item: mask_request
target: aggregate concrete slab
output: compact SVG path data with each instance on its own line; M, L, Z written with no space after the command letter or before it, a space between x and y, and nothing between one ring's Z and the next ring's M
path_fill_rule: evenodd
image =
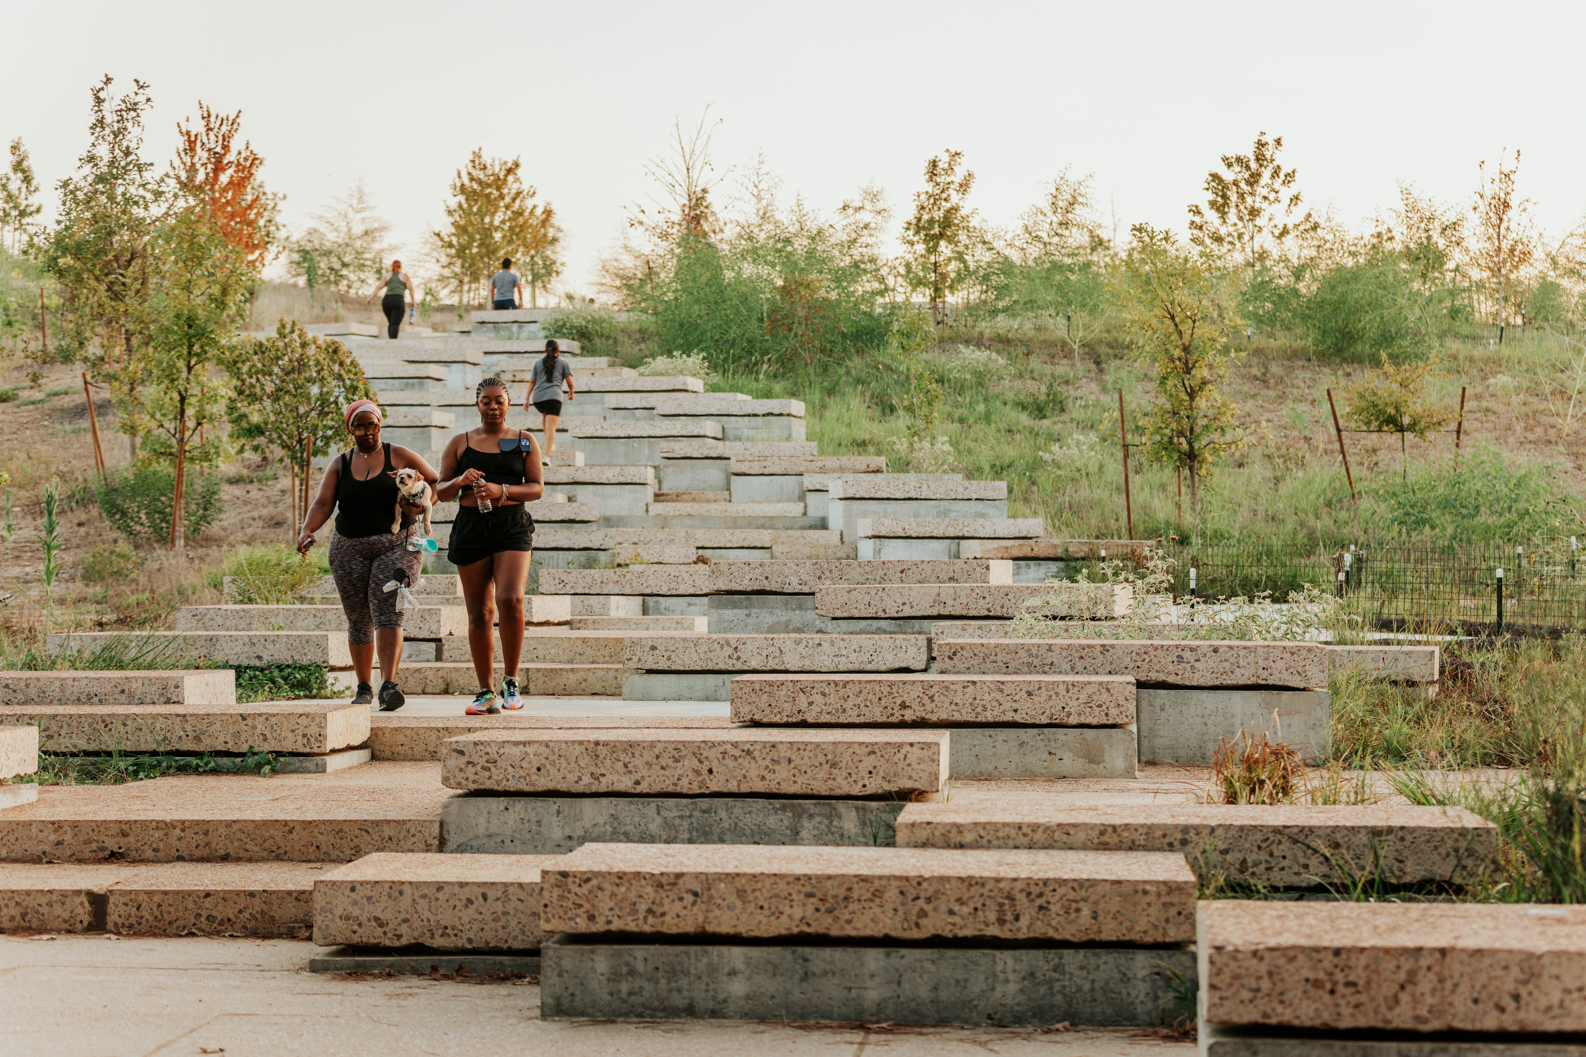
M313 922L313 889L315 878L331 868L332 864L299 862L173 863L145 866L107 889L105 928L119 934L294 936L306 930Z
M433 950L528 950L540 947L541 870L556 861L557 856L428 853L416 854L377 853L328 871L316 879L313 888L313 941L321 946L400 947L418 944Z
M1187 951L1092 947L1070 948L976 948L658 943L617 943L558 936L542 945L542 1017L575 1019L710 1020L918 1025L958 1024L1051 1026L1061 1024L1135 1027L1171 1023L1180 1013L1171 988L1176 980L1193 980L1193 954Z
M785 456L768 458L736 457L732 459L731 472L734 476L801 476L811 473L840 474L857 473L886 473L886 459L879 456L828 456L790 457Z
M736 676L731 683L733 721L760 724L880 725L926 723L973 725L1119 726L1135 722L1135 684L1132 678L1115 676L1005 676L847 673L814 675L752 674Z
M105 929L106 893L111 886L146 868L142 865L14 864L0 862L0 931L17 930L48 932L82 932Z
M807 634L832 635L928 635L933 622L931 618L909 619L834 619L817 615L815 594L735 594L715 593L703 600L710 633L720 635Z
M611 378L589 378L579 383L577 388L591 395L598 393L658 393L667 392L703 394L703 382L699 379L683 376L635 376Z
M861 539L877 537L900 538L944 538L957 540L974 539L1008 539L1017 540L1040 536L1044 530L1042 520L1038 518L1013 519L887 518L860 518L856 524L856 535Z
M1428 881L1467 883L1481 876L1498 852L1498 831L1492 824L1462 808L1383 804L1361 805L1239 805L1188 803L1141 803L1066 807L1060 800L997 798L907 806L898 821L899 846L950 848L1024 847L1181 852L1204 878L1220 874L1233 881L1294 888L1345 884L1349 877L1378 877L1387 884L1410 884Z
M1586 1042L1560 1042L1559 1036L1541 1035L1438 1033L1413 1036L1389 1033L1375 1039L1361 1037L1361 1033L1327 1033L1308 1030L1298 1031L1259 1027L1245 1028L1203 1023L1200 1028L1201 1053L1209 1057L1586 1057Z
M624 666L613 664L570 664L555 662L551 663L520 663L517 674L521 693L530 696L600 696L620 694L624 679L632 673ZM408 663L400 669L398 681L405 694L424 695L473 694L478 688L478 679L472 664L467 662ZM498 687L506 672L498 654L492 668L492 687Z
M1290 743L1306 762L1323 762L1331 757L1331 694L1326 690L1140 689L1136 697L1140 760L1210 765L1220 742L1235 743L1241 733L1253 739L1265 732L1272 740Z
M950 735L950 773L954 779L998 778L1021 779L1074 779L1107 778L1133 779L1137 776L1136 733L1133 727L1044 727L942 726Z
M205 660L234 665L261 666L280 664L317 664L329 667L350 667L352 663L345 634L318 632L149 632L144 634L150 645L165 647L173 660ZM102 632L75 632L47 635L46 646L52 655L67 651L92 651L116 640L125 640L125 634Z
M924 670L929 662L929 637L922 635L732 635L678 636L656 635L626 639L623 660L628 667L653 672L828 672Z
M719 729L733 726L726 716L621 716L578 714L553 716L506 713L495 716L469 716L462 714L460 703L452 715L379 714L371 718L370 746L376 759L439 762L445 740L481 731L508 729L692 728Z
M290 631L347 633L347 622L344 609L339 605L223 605L180 607L175 614L176 630L180 632L269 632ZM466 611L459 597L455 606L422 605L418 609L403 611L403 638L425 640L467 633Z
M817 443L801 441L734 441L694 440L690 441L675 441L662 446L662 458L679 460L688 459L782 458L786 457L803 458L816 457Z
M366 747L315 755L303 755L282 757L278 762L280 773L303 774L323 774L359 766L371 762L373 758L372 750Z
M1395 644L1368 646L1328 646L1329 675L1358 673L1399 682L1434 683L1439 679L1441 650L1436 646L1423 646Z
M704 595L710 593L711 571L707 565L692 566L637 566L624 569L588 570L544 570L540 578L540 592L547 595L635 595L648 596L671 595Z
M1007 483L1002 481L975 481L930 479L909 475L892 474L840 477L831 482L830 497L833 501L843 499L924 500L980 500L1005 501L1007 497Z
M644 616L644 596L608 595L574 595L572 596L546 596L550 597L567 597L572 617L594 616L607 617L637 617Z
M534 629L525 634L521 657L524 662L536 664L587 665L621 664L625 637L631 633L616 631L573 632L569 629ZM443 640L442 661L456 663L469 662L469 645L466 639Z
M948 734L929 731L735 728L721 729L652 728L588 730L493 730L448 740L442 747L442 781L448 788L499 792L652 795L755 795L859 797L905 792L939 793L948 778Z
M802 518L805 514L805 504L801 502L779 502L753 503L728 501L724 502L682 502L650 503L646 512L651 515L663 515L682 518L728 518L743 517L766 518Z
M769 561L714 562L708 567L710 592L759 592L781 594L809 594L823 587L843 585L1011 585L1012 563L993 561L887 561L862 563L842 560Z
M976 538L964 538L960 545L961 551L967 549L966 557L1036 560L1078 561L1129 556L1139 559L1156 547L1152 541L1028 539L1009 539L997 537L980 536Z
M1003 499L875 498L839 497L835 492L828 492L825 512L830 526L842 530L844 542L857 542L857 521L867 518L933 519L937 518L1001 520L1007 518L1007 502ZM806 499L812 513L817 511L815 497L820 494L815 487L814 475L805 475ZM894 474L831 478L832 487L846 480L862 480L866 477L891 478ZM932 482L917 482L921 487L934 483L944 486L972 484L977 482L950 481Z
M623 631L685 633L706 634L708 629L708 618L696 616L638 616L634 617L575 617L571 619L570 631Z
M1319 687L1327 684L1327 647L1314 643L1286 642L1129 640L1117 641L1069 640L935 640L934 647L939 672L946 674L1128 674L1144 685L1199 687Z
M713 702L730 702L730 683L734 673L708 672L655 673L634 672L624 679L622 686L623 700L639 702L686 700Z
M0 671L0 705L49 706L57 704L190 704L219 705L235 703L235 674L229 670L174 670L170 671Z
M442 807L443 846L446 853L517 854L561 854L592 841L651 843L872 846L892 843L894 823L902 804L891 800L788 797L538 796L467 793L447 798Z
M223 705L110 705L0 706L0 747L10 738L31 738L34 746L27 773L33 769L42 726L42 743L46 751L57 753L144 752L204 752L241 753L251 750L284 753L326 753L366 743L369 732L368 707L339 701L290 701ZM0 758L0 778L5 776L4 758Z
M28 720L25 725L0 727L0 782L9 778L36 773L40 743L40 731ZM0 716L0 724L5 721Z
M836 939L986 939L1087 943L1156 944L1188 941L1195 929L1195 878L1180 855L1169 853L871 848L589 843L548 866L542 875L542 927L546 933L701 936L745 938L824 937Z
M1586 1032L1586 1004L1580 1000L1586 979L1586 908L1519 904L1412 904L1240 902L1201 903L1197 941L1203 1018L1209 1023L1333 1030L1530 1033Z
M1012 618L1028 611L1052 617L1091 620L1110 619L1126 615L1133 601L1129 587L1103 584L1028 585L1011 583L1012 567L998 562L1008 579L1000 583L859 585L820 587L816 592L816 610L819 615L837 619L866 618L939 619L945 617L985 617ZM877 563L862 561L854 564L863 567Z

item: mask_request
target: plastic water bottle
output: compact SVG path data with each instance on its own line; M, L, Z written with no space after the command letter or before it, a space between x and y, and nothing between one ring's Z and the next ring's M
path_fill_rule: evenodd
M490 499L486 496L480 496L476 498L478 512L483 513L491 512L493 505Z

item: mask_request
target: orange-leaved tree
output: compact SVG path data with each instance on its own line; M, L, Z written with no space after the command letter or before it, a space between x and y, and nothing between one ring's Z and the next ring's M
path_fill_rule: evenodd
M277 255L277 198L265 191L257 175L264 161L247 140L237 146L241 111L231 115L217 114L200 101L200 125L178 124L179 145L173 168L177 184L190 200L206 204L211 223L229 245L243 254L249 267L258 272Z

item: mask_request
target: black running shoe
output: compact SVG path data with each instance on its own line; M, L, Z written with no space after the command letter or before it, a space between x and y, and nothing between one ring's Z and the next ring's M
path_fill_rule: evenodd
M379 693L380 711L388 712L400 709L405 703L405 697L394 681L384 680Z
M358 682L355 696L351 703L354 705L368 705L373 703L374 697L373 687L368 683Z

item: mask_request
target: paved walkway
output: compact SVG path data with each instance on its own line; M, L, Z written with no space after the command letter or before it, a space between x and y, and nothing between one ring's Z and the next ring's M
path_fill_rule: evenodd
M0 937L0 1051L10 1057L129 1057L225 1053L226 1057L369 1057L522 1055L656 1057L968 1057L990 1053L1013 1057L1192 1057L1194 1044L1129 1031L1077 1032L946 1028L871 1030L744 1023L671 1023L549 1022L539 1020L539 987L526 982L474 984L406 977L351 978L305 971L312 946L306 942L211 939L121 939L92 936Z

